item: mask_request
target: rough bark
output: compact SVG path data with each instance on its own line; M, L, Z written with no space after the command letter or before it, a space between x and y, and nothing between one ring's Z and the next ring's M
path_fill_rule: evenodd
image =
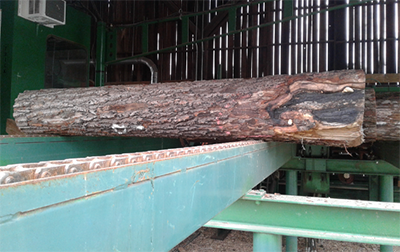
M229 79L221 80L154 84L150 85L101 87L66 89L50 89L35 91L25 91L16 99L14 107L14 116L19 129L28 134L44 134L103 136L114 136L163 137L226 141L249 139L261 139L269 141L288 141L335 146L357 146L363 142L362 128L364 108L365 73L360 70L322 72L289 76L285 75L264 77L255 79Z
M384 92L382 93L376 93L376 113L377 117L376 122L376 141L400 141L400 93L396 92Z
M376 120L376 104L375 93L374 89L370 88L369 88L365 90L365 103L364 118L363 125L364 141L367 143L376 141L377 135L376 127L377 129Z

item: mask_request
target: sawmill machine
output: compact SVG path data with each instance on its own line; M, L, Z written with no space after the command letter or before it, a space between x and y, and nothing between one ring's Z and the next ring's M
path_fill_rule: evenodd
M359 70L313 74L308 73L294 77L273 71L273 77L252 75L245 75L245 67L256 66L257 55L263 55L262 48L236 54L215 53L216 44L240 48L252 45L241 34L281 23L284 31L286 24L302 15L320 17L331 10L325 6L308 13L294 13L297 1L240 1L217 8L210 3L210 9L187 14L172 1L155 1L150 4L165 6L178 14L132 24L117 24L118 17L101 18L107 11L99 6L108 6L109 10L124 10L122 3L136 8L146 6L145 1L104 1L14 0L0 2L0 79L1 83L0 146L0 251L169 251L202 226L254 232L254 251L279 251L282 245L282 236L286 236L286 251L297 251L297 237L304 237L381 244L381 251L391 251L393 245L400 246L400 202L399 87L399 71L388 74L366 74ZM288 92L281 92L286 98L271 100L263 111L279 128L275 136L250 135L249 127L239 127L236 132L246 132L246 137L235 137L235 131L224 128L224 109L230 110L229 99L216 111L215 131L187 127L186 135L166 126L174 120L182 125L190 119L177 120L173 114L151 134L147 134L151 119L156 114L131 116L145 118L131 125L122 118L90 133L90 127L70 128L71 122L85 122L91 113L107 120L114 116L108 112L130 113L168 100L168 94L177 94L173 101L184 108L196 93L167 91L168 86L192 91L193 81L198 80L205 85L199 92L208 91L199 95L198 106L218 101L213 88L220 84L227 97L233 88L255 87L264 80L277 81L277 88L286 87L282 79L289 80ZM365 121L350 124L343 113L320 111L315 106L315 121L304 126L315 127L323 116L338 117L350 125L348 136L339 130L338 139L312 138L284 135L303 118L298 100L305 99L309 107L314 103L339 104L343 95L352 98L351 116ZM260 21L248 19L249 27L244 29L244 15L266 11L267 2L276 2L281 8L280 20ZM208 29L221 35L198 38L192 31L200 28L199 16L227 24L217 28L212 26ZM118 93L110 102L148 95L147 101L95 107L112 92ZM323 82L321 89L306 95L297 95L308 88L294 86L297 82ZM126 39L132 27L139 52L128 56L120 51L132 42ZM389 133L367 131L386 124L376 119L378 114L382 117L391 110ZM252 55L253 64L224 67L223 60L240 59ZM177 35L169 37L173 44L161 43L162 31L154 31L157 27L169 33L172 26ZM344 1L332 10L349 9L369 1ZM77 107L72 102L80 99L91 106L72 115L68 109ZM264 91L256 91L253 96L235 94L235 99L246 103L249 97L261 97ZM375 103L374 112L367 110L365 84L371 97L368 104ZM321 77L335 80L341 85L336 94L330 80L324 83ZM206 112L194 111L195 117L206 122ZM238 123L249 125L260 123L252 117ZM45 118L39 123L26 123L31 117ZM274 57L284 56L284 49L274 49ZM180 60L193 63L195 70L183 65ZM214 63L199 65L214 56ZM179 79L171 77L178 72L185 76ZM296 115L292 118L275 119L283 115ZM56 130L49 126L54 120L58 122ZM222 79L230 79L228 85L222 86ZM139 13L150 16L152 11L147 10ZM231 78L239 69L243 75ZM128 83L118 76L130 76ZM320 99L326 92L330 100ZM46 100L51 100L52 106L46 107ZM252 113L250 106L242 110ZM398 53L399 37L395 39ZM331 120L330 127L338 126ZM225 59L216 60L218 54ZM200 54L208 50L211 54Z

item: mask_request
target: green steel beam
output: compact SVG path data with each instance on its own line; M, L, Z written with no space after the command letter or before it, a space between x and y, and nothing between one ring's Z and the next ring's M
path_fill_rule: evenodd
M297 195L298 193L297 175L297 171L292 170L288 170L287 172L286 170L286 194L289 195Z
M400 87L396 86L389 86L385 87L377 86L372 87L374 88L375 92L379 93L380 92L400 92Z
M106 38L105 57L105 61L109 61L114 60L117 58L117 32L116 30L106 31Z
M380 251L383 252L393 252L393 246L385 245L381 245L380 247Z
M370 201L379 201L379 176L373 175L368 177L368 198Z
M0 136L0 166L10 165L8 164L26 163L73 158L78 158L82 157L124 153L180 147L181 145L178 139L137 138L119 137L30 137L16 137Z
M393 187L394 185L393 180L393 176L383 175L385 176L380 176L379 183L379 189L380 201L387 202L393 202Z
M287 18L293 16L293 1L291 0L284 0L283 3L283 18Z
M399 156L400 150L400 141L379 141L374 143L373 148L374 146L374 151L378 157L379 156L382 159L398 168L400 168L400 154Z
M142 53L147 53L148 51L148 36L149 26L146 22L145 24L141 25L142 29Z
M27 181L16 184L0 186L0 238L1 250L8 251L168 251L203 225L214 216L233 203L253 187L276 170L291 157L291 152L294 145L283 143L269 143L259 142L253 144L209 152L173 157L160 161L155 160L122 166L117 168L110 168L71 174L51 179L43 179L32 182Z
M189 18L187 17L182 17L182 43L187 43L189 40Z
M263 1L259 1L245 2L247 3L233 5L227 4L227 7L225 7L217 8L200 12L198 12L182 15L171 17L159 19L148 21L144 21L139 23L127 25L118 25L114 27L117 29L123 29L138 26L136 25L141 25L145 23L150 25L153 24L157 24L167 22L180 20L184 18L188 18L193 17L210 14L219 12L230 11L233 9L236 9L242 7L251 6L273 1L275 0L261 0Z
M236 30L236 13L237 9L235 8L230 8L228 14L228 31L231 32Z
M379 177L379 191L380 201L387 202L393 202L394 199L393 194L393 176L384 175ZM385 245L381 245L380 247L380 251L383 252L393 252L393 247L391 246Z
M286 194L289 195L296 195L298 194L297 171L292 170L288 170L287 172L286 170ZM290 236L286 236L286 251L289 252L297 252L298 250L298 244L297 237Z
M390 245L400 245L400 204L354 200L281 195L266 194L259 191L252 191L205 224L206 227L221 228L282 235L346 241Z
M96 66L95 81L95 85L98 86L104 86L105 78L105 64L106 42L106 23L104 22L98 22L97 25L97 30L96 51Z
M400 169L393 165L385 161L381 160L349 160L327 159L315 159L295 157L293 158L287 163L281 167L284 170L298 170L302 171L305 170L310 170L306 164L315 163L316 160L319 165L315 169L315 171L322 171L319 169L320 165L324 166L324 170L329 173L350 173L355 174L378 175L387 175L400 176Z
M278 235L269 234L261 233L254 233L253 236L253 252L281 252L282 250L282 236Z

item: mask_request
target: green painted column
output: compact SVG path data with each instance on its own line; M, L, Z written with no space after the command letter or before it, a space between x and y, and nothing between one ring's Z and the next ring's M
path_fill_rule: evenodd
M185 43L189 42L189 17L185 16L186 17L182 17L182 43Z
M106 23L104 22L98 22L97 28L96 53L96 66L95 81L95 85L98 86L104 86L105 72L105 53L106 47L105 49L106 43Z
M393 202L393 185L393 176L387 175L383 175L385 176L380 176L379 181L379 197L380 201L389 202ZM393 247L391 246L385 245L381 245L380 247L380 251L383 252L393 252Z
M142 53L147 53L149 51L148 48L148 33L149 27L148 23L146 23L142 25Z
M296 195L298 194L297 177L297 171L295 170L289 170L287 171L286 172L286 194L289 195Z
M293 16L293 1L291 0L284 0L283 3L283 17L286 18Z
M369 200L372 201L379 201L379 176L374 175L370 175L369 178L369 183L368 187L369 193Z
M263 233L253 233L253 252L278 252L282 251L282 236L278 235L269 234Z
M233 7L229 9L228 16L228 31L231 32L236 30L236 7Z
M297 180L297 171L293 170L289 170L287 171L286 172L286 194L289 195L297 195L298 193ZM297 252L298 250L297 241L297 237L291 236L287 236L286 239L286 251L289 252Z

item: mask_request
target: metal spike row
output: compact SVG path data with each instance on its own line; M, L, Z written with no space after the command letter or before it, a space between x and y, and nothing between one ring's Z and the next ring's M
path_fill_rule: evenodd
M24 181L29 181L59 176L69 174L87 171L91 171L101 169L145 162L157 161L165 159L197 154L227 149L259 143L259 141L251 140L246 141L199 146L174 149L170 149L137 153L129 153L114 155L99 156L83 158L50 161L35 163L16 164L0 167L0 187Z

